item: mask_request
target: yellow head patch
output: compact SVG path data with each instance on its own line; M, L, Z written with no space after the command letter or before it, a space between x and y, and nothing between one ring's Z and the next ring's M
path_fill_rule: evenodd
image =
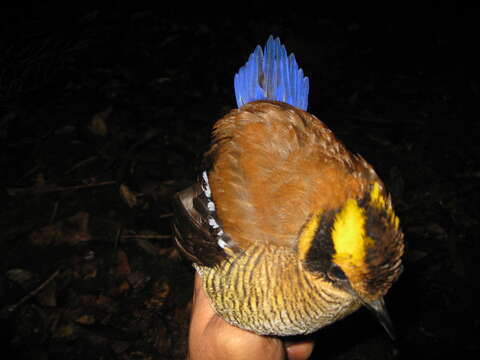
M340 262L347 261L355 266L359 267L363 265L368 246L373 245L373 240L366 236L366 232L365 228L366 218L364 210L358 205L357 201L353 199L349 199L335 218L333 226L332 235L333 244L335 249L334 261Z

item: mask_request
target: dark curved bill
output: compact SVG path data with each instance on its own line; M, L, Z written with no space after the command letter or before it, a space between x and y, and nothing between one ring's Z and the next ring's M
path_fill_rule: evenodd
M379 299L374 301L366 302L364 303L367 308L371 311L382 325L392 340L395 342L396 338L394 329L393 324L386 308L383 298Z

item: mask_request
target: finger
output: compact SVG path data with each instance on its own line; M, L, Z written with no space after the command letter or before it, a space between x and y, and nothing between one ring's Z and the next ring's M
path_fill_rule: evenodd
M287 356L288 360L305 360L309 358L313 351L314 346L314 342L312 341L301 341L303 342L299 342L288 344L287 343L286 348Z
M187 359L195 360L200 359L206 359L209 358L201 355L205 353L207 343L204 339L204 333L208 323L215 315L213 310L208 303L208 299L201 284L201 279L197 273L195 279L192 303L192 311L189 329L188 344L188 352Z
M192 309L191 323L191 327L190 331L194 330L195 335L200 335L201 329L205 329L209 321L216 315L203 288L202 283L200 276L196 272L195 279Z
M285 349L282 341L278 338L262 336L256 334L231 325L217 315L213 309L202 285L201 278L196 273L192 311L192 315L189 334L189 344L188 359L192 360L215 359L242 360L247 359L278 360L285 359Z

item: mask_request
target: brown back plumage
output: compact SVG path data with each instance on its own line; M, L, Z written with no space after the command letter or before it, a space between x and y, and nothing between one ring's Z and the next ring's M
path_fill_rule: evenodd
M351 155L329 129L313 115L284 103L269 101L258 101L246 105L238 110L234 110L217 122L214 128L214 143L209 155L215 158L209 177L217 209L218 216L222 219L223 227L242 248L254 241L273 242L279 245L292 246L300 229L310 214L318 209L332 209L337 207L350 197L355 197L363 192L370 178L377 178L370 166L359 158Z

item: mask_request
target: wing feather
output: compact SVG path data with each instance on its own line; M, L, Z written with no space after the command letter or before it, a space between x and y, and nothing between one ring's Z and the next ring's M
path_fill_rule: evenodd
M173 226L175 239L179 248L189 260L199 265L212 267L218 264L228 256L223 248L227 245L233 249L232 243L224 233L220 223L216 216L215 211L210 210L208 204L213 201L207 197L200 181L175 195L173 203L174 213L174 219Z

